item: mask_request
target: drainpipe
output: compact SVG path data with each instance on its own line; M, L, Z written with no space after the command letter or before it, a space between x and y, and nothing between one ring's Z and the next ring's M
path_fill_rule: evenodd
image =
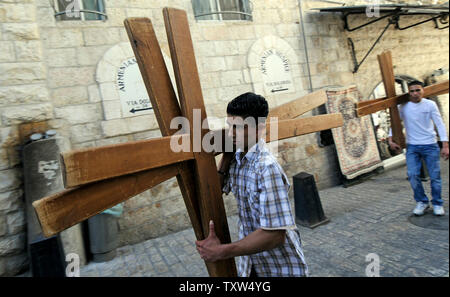
M301 0L298 0L299 9L300 17L300 22L302 29L303 42L304 44L305 53L307 68L309 83L309 90L311 94L313 91L312 81L310 67L308 52L308 50L305 33L305 29L303 17L302 2Z

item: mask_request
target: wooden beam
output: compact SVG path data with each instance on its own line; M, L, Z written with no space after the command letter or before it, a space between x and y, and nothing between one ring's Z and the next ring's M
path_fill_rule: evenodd
M357 109L360 108L370 105L374 104L375 103L381 102L381 101L389 99L390 98L384 97L382 98L369 100L361 101L356 103L356 107ZM400 96L402 95L397 95Z
M395 78L393 70L393 66L391 52L389 51L378 55L378 59L382 76L383 82L385 88L387 99L396 96L395 85ZM393 136L392 137L395 142L400 146L404 148L406 144L405 138L403 134L403 129L398 109L396 105L389 108L390 114L391 124Z
M173 87L170 78L164 59L151 22L148 18L129 18L123 21L132 47L150 99L155 112L162 135L167 136L173 135L178 130L171 129L170 124L173 118L182 116L181 110ZM177 179L191 222L196 237L199 241L204 238L194 178L195 174L193 162L184 162L179 165L179 172Z
M269 113L268 117L278 117L279 120L292 119L297 117L327 102L327 96L325 90L319 90L279 106L272 109Z
M110 178L142 171L160 167L193 159L193 152L175 152L171 150L171 142L177 142L182 141L185 143L190 141L190 136L187 134L168 137L117 144L100 147L86 148L62 153L62 170L64 179L65 187L68 188Z
M282 120L278 122L278 135L277 139L273 139L272 141L284 139L303 135L320 131L339 127L343 126L343 118L341 113L334 114L318 115L313 117L296 119ZM271 123L267 123L266 130L266 141L269 142L270 140L270 135Z
M119 177L93 183L77 188L70 189L44 198L33 202L33 206L35 210L43 231L44 236L49 237L54 235L97 214L141 193L178 174L178 165L170 165L164 167L141 172Z
M383 100L381 99L373 100L369 100L373 102L373 103L369 105L357 105L357 116L360 117L383 110L401 104L408 102L409 98L409 93L404 93L406 94L399 95L392 98L387 99ZM449 92L449 80L443 82L425 87L424 88L424 98L445 94Z
M189 120L191 127L191 138L193 141L198 128L193 126L194 113L198 112L201 118L201 122L206 119L206 115L197 67L186 12L182 10L170 8L164 8L163 12L168 40L176 79L182 113ZM199 200L200 212L202 219L203 232L206 237L209 233L209 221L213 220L216 227L216 234L222 243L227 243L231 242L218 174L214 156L204 152L202 147L200 152L194 152L196 177L197 192ZM216 262L214 266L208 266L208 271L211 276L233 277L237 275L234 259L229 259ZM206 134L210 129L201 129L200 137Z

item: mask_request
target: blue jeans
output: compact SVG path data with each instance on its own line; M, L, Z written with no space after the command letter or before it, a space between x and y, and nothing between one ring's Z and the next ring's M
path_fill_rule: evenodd
M425 193L420 176L420 173L422 165L422 159L424 160L427 167L431 182L432 204L441 206L443 205L443 201L441 197L441 189L442 185L440 173L440 149L438 144L422 145L414 145L408 144L407 147L406 158L408 178L414 193L414 199L418 202L422 202L428 204L429 202L428 198Z

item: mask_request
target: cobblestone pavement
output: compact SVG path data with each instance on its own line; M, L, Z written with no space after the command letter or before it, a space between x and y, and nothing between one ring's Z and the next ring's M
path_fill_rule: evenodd
M449 231L422 228L412 224L408 220L415 205L412 195L412 191L406 178L406 166L401 166L371 178L360 184L346 188L339 186L320 191L319 193L324 211L330 222L314 229L299 226L306 258L310 271L310 276L324 277L333 276L337 277L366 276L366 267L373 263L373 259L365 259L371 253L378 255L380 263L379 273L381 277L404 276L449 276ZM103 263L90 263L81 269L81 276L175 276L192 277L208 276L205 266L195 249L195 237L192 228L173 234L117 249L117 256L113 260ZM448 221L448 175L449 169L448 162L442 161L443 194L446 216L433 218ZM233 241L237 239L237 216L230 216L228 220ZM429 182L424 186L430 198Z

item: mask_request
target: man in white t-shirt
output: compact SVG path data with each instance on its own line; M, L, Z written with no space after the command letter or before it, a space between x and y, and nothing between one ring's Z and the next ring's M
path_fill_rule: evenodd
M420 172L423 158L428 169L431 185L433 211L435 215L441 216L445 214L443 207L443 201L441 197L441 189L442 185L440 173L440 155L447 161L449 156L448 140L447 133L436 103L431 100L423 98L424 92L423 83L418 81L413 81L408 84L410 101L399 108L400 116L403 121L406 132L406 158L408 178L414 193L414 198L417 203L413 213L416 215L423 215L426 209L429 208L429 200L425 193L420 176ZM392 135L390 131L389 144L392 150L401 150L400 146L392 141ZM436 139L436 132L435 125L442 144L442 149L440 149Z

